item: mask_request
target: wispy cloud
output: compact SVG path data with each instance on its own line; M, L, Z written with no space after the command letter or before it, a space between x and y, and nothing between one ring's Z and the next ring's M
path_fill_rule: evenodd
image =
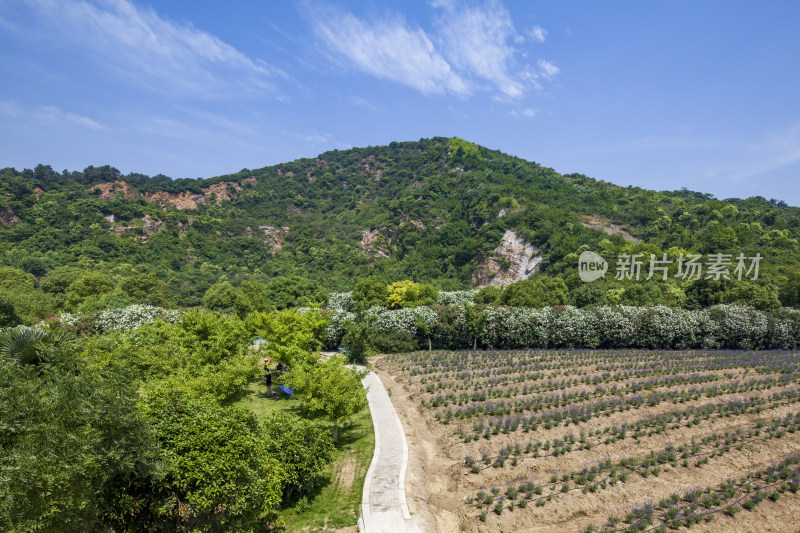
M519 65L517 59L525 55L517 46L524 42L524 37L516 32L510 13L499 0L463 5L453 0L432 0L428 2L435 11L431 24L434 31L428 32L419 26L410 23L399 13L391 12L368 19L356 17L353 13L327 6L307 5L307 11L316 34L334 59L378 78L391 80L411 87L425 94L451 94L464 97L480 92L490 92L500 99L519 99L531 88L540 88L541 80L550 81L559 71L553 62L541 60L537 66ZM546 36L546 30L537 26L541 40Z
M273 81L286 76L282 71L263 62L249 57L218 38L189 24L178 24L163 19L152 9L138 7L126 0L105 0L98 2L79 0L31 0L28 4L42 25L42 34L59 42L59 47L72 46L89 52L92 59L115 74L135 83L144 84L151 88L207 97L274 89Z
M489 82L503 95L513 98L521 96L524 91L524 83L509 71L516 51L509 41L513 41L516 34L509 12L501 3L495 0L484 5L468 6L447 5L436 20L439 38L443 44L447 56L453 66L475 78Z
M530 108L526 108L521 110L513 110L509 113L513 117L534 118L536 115L536 111Z
M49 126L62 125L66 124L79 126L83 128L99 131L106 129L103 125L88 117L71 112L66 112L53 105L31 107L29 108L23 107L12 101L2 101L0 104L0 116L33 121L37 123Z
M741 145L736 150L733 164L710 169L707 173L708 177L724 176L735 182L742 182L763 176L800 162L800 122L782 131L771 133L760 140Z
M546 39L548 33L545 29L538 25L536 25L528 30L526 33L534 42L540 43L544 43Z
M312 22L316 33L325 43L331 51L347 60L359 69L374 76L406 84L426 94L437 94L446 93L465 94L469 92L467 84L435 49L433 43L422 29L408 25L400 14L390 14L387 18L370 21L360 19L351 14L329 9L317 9Z

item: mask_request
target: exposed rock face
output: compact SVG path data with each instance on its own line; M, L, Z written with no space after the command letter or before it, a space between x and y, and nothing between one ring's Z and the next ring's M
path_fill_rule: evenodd
M205 195L192 193L188 191L184 191L183 193L175 194L164 192L159 192L148 194L144 197L150 202L157 203L165 210L171 206L179 210L194 210L200 205L207 203L207 199Z
M386 244L379 241L380 237L384 236L387 230L384 226L376 229L362 231L362 247L365 253L371 254L376 258L389 258L388 248Z
M369 157L365 158L362 162L360 166L362 171L368 176L372 176L374 181L379 181L383 174L383 170L380 168L375 156L371 155Z
M100 192L99 198L102 200L108 200L113 199L116 194L120 192L127 198L137 198L141 195L133 189L125 182L121 180L118 180L114 182L101 183L91 186L89 190L92 191L99 190Z
M473 275L473 282L481 287L489 285L504 285L529 278L537 269L542 260L537 248L531 244L524 241L512 230L507 230L500 244L494 251L493 255L482 263Z
M152 235L156 233L162 228L163 222L159 220L152 219L151 215L148 214L143 217L143 223L141 241L142 243L146 243Z
M142 195L129 186L126 182L119 180L117 181L97 184L90 187L90 191L100 190L99 198L103 200L110 200L118 193L123 193L126 198L136 198L143 196L148 202L157 203L165 210L171 207L181 210L194 210L200 205L208 203L213 194L217 205L225 200L229 200L233 197L242 189L241 185L235 182L218 182L202 189L202 194L185 191L178 194L163 192L150 193ZM242 184L257 184L257 179L252 176L242 180Z
M41 188L37 187L35 187L33 191L37 201L39 200L41 196L44 192Z
M273 253L281 251L285 235L289 233L290 229L289 227L276 227L264 225L258 228L264 232L264 240L270 247Z
M4 225L10 226L18 224L20 221L15 215L11 207L7 206L0 210L0 223Z
M108 230L118 236L121 236L129 232L134 231L139 227L138 221L141 221L141 235L134 237L142 243L146 243L152 235L158 232L163 227L163 222L157 219L153 219L151 215L147 214L142 219L135 219L128 225L121 225L113 226ZM109 223L114 224L114 214L103 217L110 222Z
M622 226L614 223L609 220L601 219L596 216L587 216L580 223L587 228L600 229L609 235L615 234L619 234L626 240L632 242L641 242L639 238L634 237L624 230Z

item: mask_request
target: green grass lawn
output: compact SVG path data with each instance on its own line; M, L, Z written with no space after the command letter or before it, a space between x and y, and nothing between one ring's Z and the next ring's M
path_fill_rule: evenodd
M305 501L292 502L278 510L279 517L276 525L287 531L321 531L355 526L358 519L364 481L374 450L374 432L369 410L365 409L352 418L349 427L339 433L339 439L332 463L324 474L322 487ZM266 387L261 380L252 381L247 390L233 405L252 410L261 421L268 419L270 414L278 410L286 411L314 422L332 431L333 426L324 415L316 416L305 412L300 401L289 397L273 386L274 397L267 398Z

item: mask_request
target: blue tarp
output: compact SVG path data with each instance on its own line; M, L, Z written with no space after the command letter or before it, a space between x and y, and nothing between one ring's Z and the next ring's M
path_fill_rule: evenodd
M278 388L285 393L291 396L293 396L293 390L283 385L278 385Z

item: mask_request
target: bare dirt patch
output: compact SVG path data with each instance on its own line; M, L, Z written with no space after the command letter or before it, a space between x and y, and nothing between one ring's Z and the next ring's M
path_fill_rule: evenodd
M530 504L524 509L504 510L499 516L488 506L485 521L479 519L480 510L465 500L481 490L488 492L493 487L504 491L507 486L531 480L546 486L552 475L587 468L604 460L643 456L672 444L676 445L716 433L733 431L800 411L800 402L768 405L760 412L705 419L696 425L671 428L663 433L594 446L591 450L576 450L559 457L523 458L516 466L483 467L479 474L471 473L464 465L465 454L480 454L481 449L494 453L506 444L557 438L569 433L596 431L609 424L621 424L643 416L728 400L767 396L772 393L797 387L796 383L767 389L738 392L676 404L666 402L658 405L614 414L610 417L593 418L579 424L526 432L518 431L466 443L453 434L457 423L445 425L433 418L436 410L422 405L421 399L432 397L417 380L411 378L384 355L372 361L376 372L392 393L392 401L404 426L409 446L409 467L406 482L406 492L410 510L425 530L438 532L479 531L563 532L583 531L590 523L601 527L610 513L621 517L634 506L698 487L714 487L726 481L768 467L800 449L800 432L789 432L774 438L765 438L763 434L740 447L734 446L725 453L713 455L703 464L666 464L658 475L645 477L633 472L627 480L588 494L574 486L566 493L553 493L552 501L541 507ZM787 491L775 502L766 499L752 511L743 510L733 517L717 512L713 521L694 525L690 530L714 533L744 531L800 532L796 516L800 503L800 495ZM740 370L730 369L732 379L750 379L754 374L743 377ZM458 381L455 375L449 375L447 380Z
M343 490L348 490L352 487L355 477L355 472L356 462L355 458L350 458L342 464L338 471L335 474L335 483Z

